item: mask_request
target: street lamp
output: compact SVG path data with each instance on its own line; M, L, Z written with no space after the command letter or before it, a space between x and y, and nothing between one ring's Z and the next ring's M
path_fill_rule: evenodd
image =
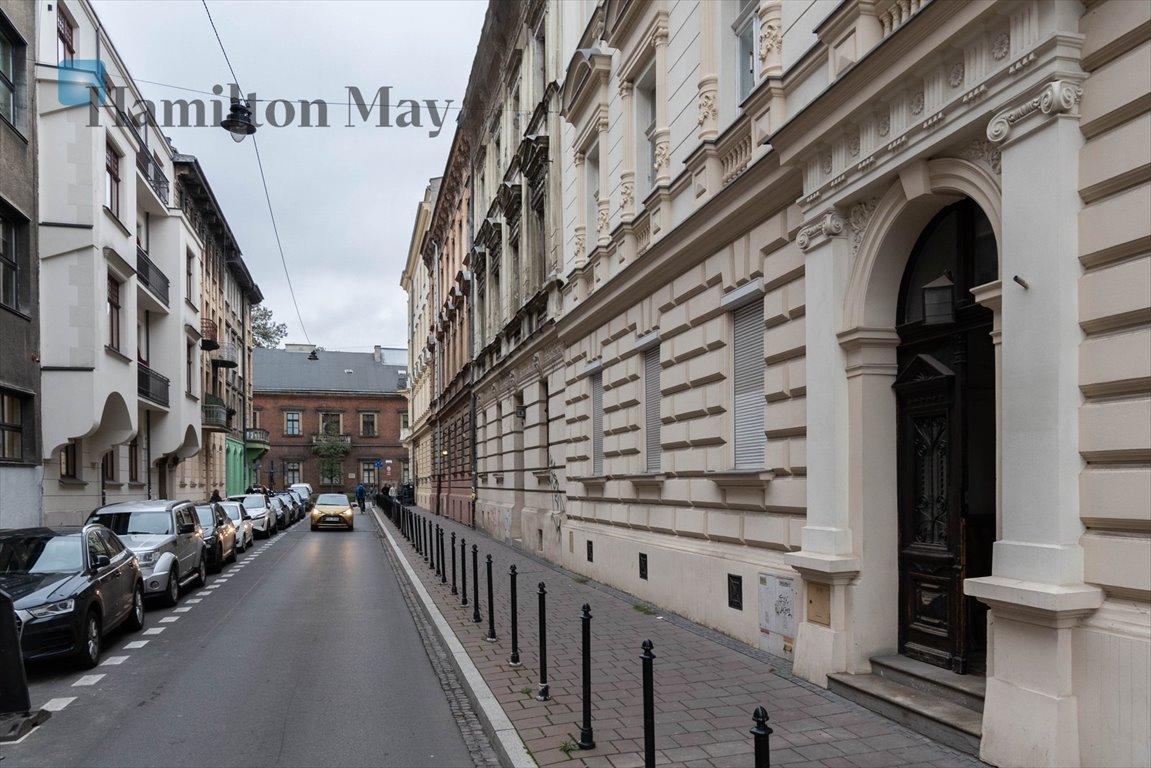
M230 133L233 140L238 143L243 141L246 136L254 134L257 130L251 119L251 111L247 104L233 97L228 117L221 121L221 126Z

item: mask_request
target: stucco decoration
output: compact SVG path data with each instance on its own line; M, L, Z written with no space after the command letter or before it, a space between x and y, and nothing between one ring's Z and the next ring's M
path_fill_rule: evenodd
M821 158L821 168L824 174L831 174L833 167L832 155L829 153L825 153Z
M609 214L608 210L602 208L598 211L597 218L597 232L602 233L606 232L608 230L609 220Z
M851 241L852 239L851 249L853 255L857 252L869 222L880 200L880 196L874 196L869 199L855 204L850 210L848 222L852 232Z
M634 184L631 182L625 182L621 188L621 210L630 211L634 202Z
M995 61L1000 61L1007 57L1010 51L1010 34L1007 32L1002 32L994 38L992 48L992 55Z
M702 126L710 120L714 120L717 116L716 93L712 91L700 94L699 103L699 115L697 119L697 125Z
M1014 125L1037 111L1049 116L1072 112L1077 109L1083 92L1077 83L1060 80L1056 80L1045 85L1038 94L1021 105L1001 112L992 119L987 128L987 137L993 142L1000 142L1006 139Z
M758 57L761 64L766 64L769 55L774 51L781 50L782 44L782 37L779 24L775 22L770 22L762 26L760 33Z
M844 234L845 224L843 217L837 211L828 211L822 215L818 221L802 229L797 238L797 243L801 250L806 251L816 239L823 237L831 237Z
M998 176L1001 175L1001 152L997 145L987 140L980 139L972 142L958 154L965 159L982 163Z
M574 239L574 250L576 259L581 260L585 255L585 237L582 233L576 235Z
M879 136L884 137L888 136L890 132L890 118L889 114L885 113L879 117L877 125L877 131Z
M963 85L965 73L965 66L963 62L957 62L952 68L949 74L948 83L953 88L957 88Z
M668 142L662 140L657 146L655 152L654 167L657 171L664 168L668 167L670 163L670 151Z
M921 114L924 111L925 99L923 91L917 91L911 98L910 105L911 113L917 115Z
M848 149L851 156L856 157L859 155L861 146L859 133L857 132L849 138Z

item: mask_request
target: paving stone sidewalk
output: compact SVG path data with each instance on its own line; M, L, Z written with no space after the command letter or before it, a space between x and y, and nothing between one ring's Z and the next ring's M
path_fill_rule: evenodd
M780 768L885 768L889 766L926 766L975 768L986 764L911 731L830 692L791 676L787 661L742 644L616 590L595 583L453 521L413 506L408 509L445 529L446 585L387 516L380 515L410 563L539 765L597 768L642 768L644 751L640 645L651 639L654 655L655 744L657 764L700 768L753 767L752 711L762 705L771 716L771 765ZM586 602L591 607L593 750L578 749L582 717L581 607ZM546 584L546 632L550 701L536 701L539 684L538 583ZM517 568L519 647L522 667L511 667L509 565ZM467 606L461 594L451 595L451 535L455 534L457 592L464 581L461 547L466 547ZM486 557L492 556L495 642L488 641ZM473 544L477 547L481 623L474 620Z

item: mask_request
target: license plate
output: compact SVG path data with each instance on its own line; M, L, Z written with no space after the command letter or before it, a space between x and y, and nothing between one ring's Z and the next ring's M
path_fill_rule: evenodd
M324 522L341 522L341 518L337 516L327 516L324 518Z

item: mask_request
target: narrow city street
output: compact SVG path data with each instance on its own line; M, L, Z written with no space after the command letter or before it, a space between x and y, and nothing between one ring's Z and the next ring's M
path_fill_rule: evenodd
M0 746L5 766L472 766L473 760L398 585L371 516L364 516L355 531L309 531L305 522L258 543L204 587L186 590L175 609L150 606L143 633L109 635L100 666L86 673L64 664L30 666L29 681L33 707L55 710L50 720L19 743Z

